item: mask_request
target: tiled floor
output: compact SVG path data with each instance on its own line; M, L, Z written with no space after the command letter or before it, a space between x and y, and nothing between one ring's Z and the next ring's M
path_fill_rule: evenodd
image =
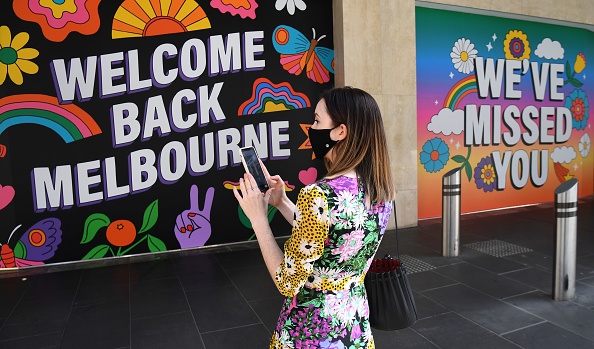
M23 273L0 279L0 348L89 348L109 349L114 348L266 348L277 318L282 299L271 281L259 252L254 244L216 253L197 251L165 255L160 260L30 275ZM419 314L419 321L411 327L400 331L374 331L377 348L594 348L594 199L590 197L579 202L576 300L557 302L551 300L554 238L554 208L550 204L526 208L462 216L460 257L441 258L441 224L439 220L421 222L420 227L400 230L400 251L420 266L417 272L410 274ZM492 240L514 244L530 250L502 257L496 257L463 245ZM395 232L388 232L378 254L395 253Z

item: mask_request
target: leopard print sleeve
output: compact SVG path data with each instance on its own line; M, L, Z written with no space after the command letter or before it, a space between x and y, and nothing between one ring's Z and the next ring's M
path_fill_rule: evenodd
M283 295L291 297L297 294L313 271L313 263L322 256L324 249L324 244L328 236L329 228L327 197L317 185L313 184L303 188L298 196L291 238L285 242L284 261L278 268L276 272L275 282L279 290Z

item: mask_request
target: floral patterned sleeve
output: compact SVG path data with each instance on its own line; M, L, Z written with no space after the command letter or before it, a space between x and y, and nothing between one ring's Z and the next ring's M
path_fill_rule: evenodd
M277 270L275 280L279 291L286 296L291 297L297 294L313 271L313 263L322 256L324 249L324 244L328 236L329 229L328 216L328 205L326 196L317 185L313 184L303 188L298 196L292 234L285 244L284 261Z

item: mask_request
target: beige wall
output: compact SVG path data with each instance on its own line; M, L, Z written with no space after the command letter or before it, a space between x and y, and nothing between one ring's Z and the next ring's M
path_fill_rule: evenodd
M417 181L416 108L415 0L333 0L334 16L335 80L337 86L354 86L366 90L376 98L383 114L390 152L392 169L398 190L397 199L398 227L416 226L418 219ZM594 25L594 0L442 0L440 1L425 1L423 3L459 6L476 9ZM395 223L391 222L389 228L393 228Z

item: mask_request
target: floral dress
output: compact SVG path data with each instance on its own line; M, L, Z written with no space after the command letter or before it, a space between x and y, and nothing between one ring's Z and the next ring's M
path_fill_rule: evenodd
M302 189L298 197L292 234L284 246L284 261L276 271L275 282L281 293L286 296L269 348L330 348L334 349L351 348L375 348L369 321L369 309L363 281L383 236L392 208L390 201L366 209L364 195L358 179L343 176L318 182Z

